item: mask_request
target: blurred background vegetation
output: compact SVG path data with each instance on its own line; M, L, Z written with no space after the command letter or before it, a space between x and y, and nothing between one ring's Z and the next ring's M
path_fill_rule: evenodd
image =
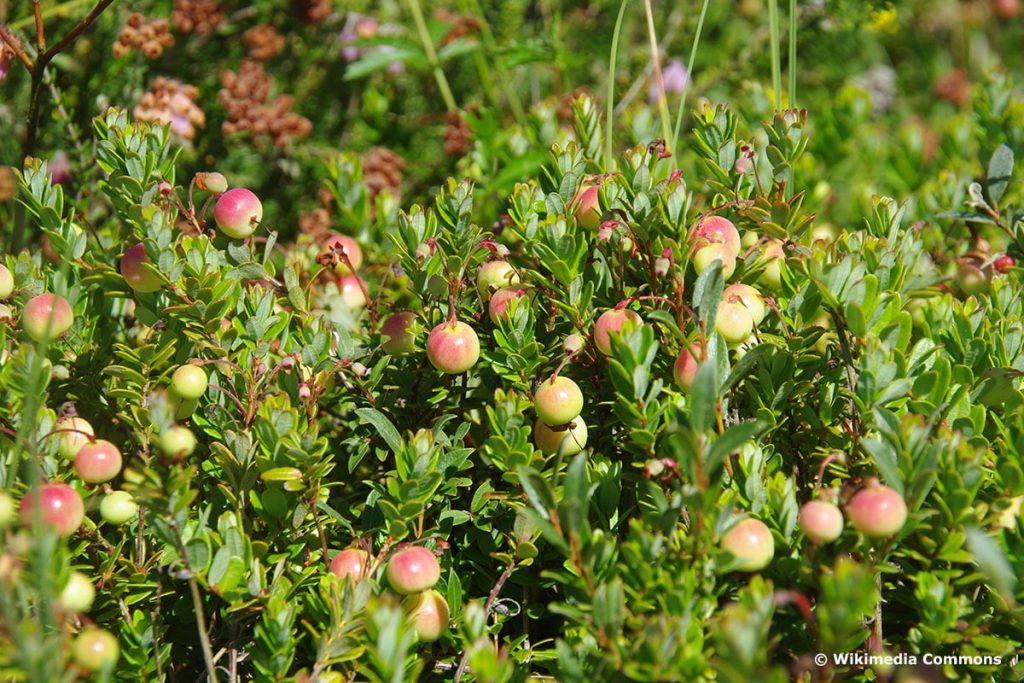
M53 60L42 89L39 142L25 149L30 75L8 48L0 61L0 165L17 166L26 152L55 163L67 188L87 199L99 173L89 135L91 119L110 105L128 107L139 117L171 123L189 171L215 168L261 194L285 236L327 221L317 196L326 159L338 151L358 153L371 191L387 189L406 205L429 198L447 175L473 178L481 189L503 198L516 182L537 172L551 143L567 135L572 95L587 90L604 102L608 92L609 59L620 2L616 0L452 0L447 2L306 0L241 2L206 0L130 2L115 0L82 38ZM824 227L859 224L877 193L912 199L911 218L927 218L962 201L958 194L992 152L975 140L1006 141L1015 148L1021 134L1006 124L1022 112L1010 99L1023 36L1020 0L802 1L797 3L797 62L788 64L788 3L781 1L783 77L793 68L798 94L795 105L809 109L809 151L798 170L798 186L812 188ZM686 68L701 12L701 0L651 3L669 107L673 120L685 85L687 114L707 103L729 103L757 146L759 125L776 106L772 89L768 0L709 1L689 85ZM662 137L643 2L627 2L614 75L614 130L617 149ZM0 0L0 16L31 57L35 41L30 3ZM91 2L41 3L48 35L60 36L86 14ZM698 161L685 136L677 155L684 174ZM10 235L15 204L7 200L0 208L3 235ZM0 199L11 199L13 175L0 170ZM426 43L436 52L442 80L432 67ZM502 208L498 202L488 209L495 219Z

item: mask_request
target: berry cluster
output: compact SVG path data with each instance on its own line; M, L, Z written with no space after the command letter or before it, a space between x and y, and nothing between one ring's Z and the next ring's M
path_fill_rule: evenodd
M174 45L175 41L169 30L169 24L167 19L161 18L146 22L140 13L133 13L129 17L112 48L112 57L119 58L126 56L134 49L140 50L148 59L156 59L160 57L166 48Z
M428 643L436 641L447 631L450 614L449 605L443 595L433 588L440 579L440 565L435 554L423 546L409 545L394 553L388 562L385 572L389 585L395 593L403 597L402 605L407 619L420 641ZM372 566L369 554L361 548L349 548L336 554L330 564L330 571L338 578L352 582L359 581L369 575Z
M173 79L157 77L134 110L134 115L137 120L155 122L165 125L169 124L172 132L184 139L193 140L197 127L205 126L206 118L204 111L197 106L195 102L199 95L197 88Z
M226 118L222 125L223 134L247 133L256 137L269 136L277 147L285 147L291 139L305 137L313 130L310 120L292 111L293 97L282 95L270 100L271 78L259 63L250 59L245 59L237 71L224 71L219 75L223 87L218 93L218 101L225 110Z

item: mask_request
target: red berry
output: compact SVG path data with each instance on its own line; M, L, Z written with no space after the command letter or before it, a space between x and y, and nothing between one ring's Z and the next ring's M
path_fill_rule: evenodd
M736 558L737 563L735 567L738 571L749 572L756 572L767 566L774 556L774 540L768 527L760 521L752 518L747 518L732 527L725 535L722 540L722 547Z
M28 336L37 342L49 343L63 336L71 327L74 321L73 311L65 298L49 293L44 293L29 300L23 311L21 324Z
M350 581L355 581L363 577L369 568L369 555L366 551L356 548L349 548L342 551L335 555L330 564L330 572L340 579L348 577Z
M993 265L996 271L1000 273L1005 273L1012 269L1016 264L1015 258L1007 254L1003 254L995 259Z
M436 557L433 552L422 546L408 546L394 554L389 561L386 572L389 584L397 592L404 595L421 592L431 588L437 583L440 577L440 566Z
M392 356L401 356L412 352L415 347L417 328L417 322L416 315L410 311L401 311L393 314L386 319L381 328L381 333L384 339L381 344L382 350Z
M474 366L479 358L480 350L479 340L474 330L467 324L460 321L443 322L433 328L429 334L426 344L428 358L433 366L442 372L450 374L459 374L467 371Z
M842 513L838 507L830 502L822 500L810 500L801 507L799 517L800 525L806 536L816 543L824 543L834 541L841 535L844 525Z
M898 492L875 481L869 481L866 486L855 494L847 508L847 514L854 527L866 536L873 538L886 538L891 537L901 530L907 521L908 510L905 502Z
M641 318L636 312L626 309L613 309L604 312L598 319L595 325L594 334L595 345L602 354L606 356L611 355L611 348L610 333L622 333L635 330L642 326L643 322Z
M159 290L163 283L161 278L154 270L150 270L147 266L150 262L147 256L144 243L139 243L126 250L121 259L120 266L120 271L126 282L134 291L142 293L150 293Z
M38 497L39 513L43 524L50 527L59 535L68 536L75 532L81 525L84 518L84 503L76 490L67 484L44 484L34 491L26 492L20 503L20 519L25 526L31 526L34 522L36 511L36 497Z
M407 618L421 642L435 642L447 631L450 614L448 603L438 591L430 589L416 595L411 595L403 600L403 605Z
M96 484L104 483L114 478L120 473L122 466L122 457L120 452L114 444L105 440L97 440L83 446L75 456L75 472L85 483Z
M544 380L538 388L534 396L534 407L539 419L547 425L566 425L580 415L583 407L583 394L579 387L571 378L561 376L550 379Z
M263 215L263 208L260 200L253 192L245 188L233 188L224 193L218 198L214 211L214 219L220 230L229 237L240 239L248 237L254 233Z

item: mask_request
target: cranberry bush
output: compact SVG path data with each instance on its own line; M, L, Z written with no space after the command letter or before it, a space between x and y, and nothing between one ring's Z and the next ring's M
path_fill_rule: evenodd
M594 102L583 96L574 102L575 136L554 145L539 177L522 179L507 198L479 197L470 181L447 180L429 205L403 208L385 191L371 199L357 157L331 156L320 177L340 219L330 235L281 244L276 236L294 217L264 210L258 196L213 173L181 178L168 132L112 110L94 123L104 212L66 196L43 161L26 164L19 189L30 222L49 239L50 253L9 254L11 322L1 325L0 612L0 671L14 680L54 681L94 673L102 680L605 680L764 681L890 678L889 670L814 661L814 655L855 651L978 656L977 662L945 665L946 676L975 680L1007 678L1020 637L1024 425L1017 377L1024 368L1024 315L1016 259L980 249L982 234L1017 254L1024 237L1010 147L999 147L967 191L968 208L946 207L977 239L953 255L942 224L909 224L905 204L880 196L863 225L822 240L800 180L808 167L806 112L780 111L759 130L744 130L728 107L703 106L685 143L701 163L684 169L662 140L625 150L610 168L599 157L605 140Z

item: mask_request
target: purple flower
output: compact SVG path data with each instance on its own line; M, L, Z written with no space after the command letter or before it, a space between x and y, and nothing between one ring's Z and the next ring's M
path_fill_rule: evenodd
M662 70L662 78L666 94L677 94L681 93L686 85L688 78L688 73L684 64L679 59L672 59ZM653 80L649 89L649 101L652 103L657 102L659 95L659 89L656 80Z

